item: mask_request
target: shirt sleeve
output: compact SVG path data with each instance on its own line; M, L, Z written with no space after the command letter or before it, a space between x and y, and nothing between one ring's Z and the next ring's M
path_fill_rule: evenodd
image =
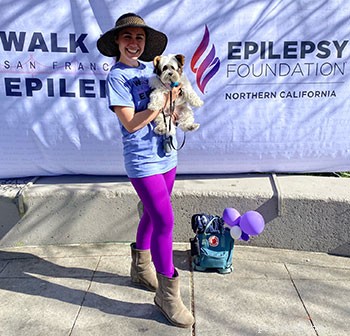
M134 107L133 97L131 91L131 89L128 84L126 79L119 73L115 71L108 73L106 85L107 92L107 96L109 108L113 111L113 106L119 106Z

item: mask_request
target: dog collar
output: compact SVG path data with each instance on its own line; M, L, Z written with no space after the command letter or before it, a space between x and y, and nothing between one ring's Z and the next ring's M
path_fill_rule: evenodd
M176 87L180 86L179 85L179 82L172 82L170 85L171 88Z

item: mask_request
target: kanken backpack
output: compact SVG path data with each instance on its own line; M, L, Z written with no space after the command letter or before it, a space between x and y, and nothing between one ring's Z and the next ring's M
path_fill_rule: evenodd
M233 269L232 264L232 257L234 245L234 240L230 234L230 229L224 226L224 222L222 218L218 216L206 214L194 214L191 220L192 229L196 235L195 237L190 239L191 247L191 253L193 260L193 268L198 271L204 271L213 269L223 274L227 273L231 273Z

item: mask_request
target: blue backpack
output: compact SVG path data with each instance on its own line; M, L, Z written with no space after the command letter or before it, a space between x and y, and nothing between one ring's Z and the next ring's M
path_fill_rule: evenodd
M224 222L221 217L207 214L196 214L192 216L191 223L193 232L196 234L195 237L190 239L191 246L192 264L194 269L198 271L204 271L213 269L223 274L227 273L231 273L233 269L232 264L232 259L234 244L234 240L230 234L230 229L224 226Z

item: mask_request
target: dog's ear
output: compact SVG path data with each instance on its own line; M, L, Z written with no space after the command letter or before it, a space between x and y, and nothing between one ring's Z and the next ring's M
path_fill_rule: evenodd
M161 58L160 56L156 56L153 60L153 64L155 68L157 68Z
M181 67L183 67L185 63L185 56L181 54L176 54L178 55L175 55L176 60L178 61Z
M160 72L159 65L161 58L161 56L156 56L153 60L154 70L153 72L159 76L160 76L161 70Z

